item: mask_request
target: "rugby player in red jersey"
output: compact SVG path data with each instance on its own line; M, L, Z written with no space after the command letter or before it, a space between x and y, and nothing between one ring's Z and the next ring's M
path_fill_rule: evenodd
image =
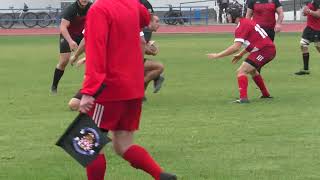
M307 25L304 30L302 36L301 41L300 41L303 63L304 66L303 69L295 73L297 75L306 75L310 74L309 67L309 51L308 47L311 42L314 42L316 48L319 53L320 51L320 0L313 0L312 2L307 4L308 5L304 7L303 11L303 15L308 17L307 18Z
M82 32L84 28L86 17L87 12L90 7L92 3L88 0L78 0L67 7L62 14L62 18L60 26L60 55L59 62L56 67L54 72L53 81L51 87L51 93L56 94L57 92L58 84L60 80L64 73L65 68L67 65L72 51L77 49L78 45L83 37Z
M254 21L246 18L242 18L241 8L231 6L228 8L227 15L228 21L234 23L238 24L235 33L235 37L234 44L229 47L223 51L219 53L214 53L208 54L208 59L216 59L231 55L235 53L240 50L241 46L243 46L246 48L239 53L233 57L232 63L236 63L241 59L243 55L249 52L249 54L246 59L241 65L237 71L237 75L240 98L234 102L241 103L247 103L249 102L247 94L248 80L247 76L251 75L254 81L261 91L262 95L261 98L271 98L271 97L265 85L262 77L259 72L264 65L268 63L274 58L276 54L276 50L275 46L271 40L266 32Z
M133 143L134 133L139 127L142 102L144 95L144 69L141 50L139 33L140 27L139 13L144 13L150 23L150 13L138 1L126 0L97 0L92 6L89 11L85 28L86 64L85 76L81 92L83 95L80 102L80 112L89 114L101 129L111 131L113 147L116 153L131 164L132 167L142 170L149 174L156 180L177 180L176 176L165 172L145 149L139 145ZM105 155L102 153L90 164L86 167L88 180L103 180L106 169L106 162ZM99 91L100 95L96 96Z
M281 4L279 0L248 0L248 5L246 14L246 18L252 19L263 28L268 35L271 39L274 42L275 32L280 32L281 30L281 26L284 16L283 9ZM276 19L275 14L279 15L278 16L276 21Z

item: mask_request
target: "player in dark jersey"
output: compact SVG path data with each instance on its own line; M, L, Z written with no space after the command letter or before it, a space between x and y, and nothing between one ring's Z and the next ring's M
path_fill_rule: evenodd
M92 3L88 0L78 0L67 7L62 14L62 18L60 26L60 58L58 63L55 69L53 80L51 88L51 92L55 94L57 91L58 84L60 80L64 73L64 70L67 65L72 51L77 49L78 45L83 37L82 32L83 31L87 12L90 7Z
M248 5L246 14L246 18L252 19L263 28L270 38L274 41L275 32L280 32L281 30L281 26L284 16L283 9L281 4L279 0L248 0ZM275 14L276 12L278 16L277 21L275 18Z
M301 44L301 48L303 63L304 66L303 69L295 73L297 75L306 75L310 74L309 67L309 50L308 48L310 43L313 41L318 52L320 52L320 0L313 0L312 2L307 4L304 8L303 11L303 15L308 17L307 18L307 25L304 30L302 36L300 43Z
M237 23L237 27L235 31L235 37L234 44L229 47L220 53L216 53L208 54L208 58L212 59L216 59L231 55L235 53L240 50L241 46L243 46L246 48L239 53L233 57L232 63L237 63L241 59L244 54L248 52L250 53L242 64L237 71L237 76L240 95L240 99L234 102L241 103L248 103L247 89L248 85L248 80L247 76L251 75L254 81L261 91L262 95L261 98L271 98L269 93L260 74L260 70L263 66L271 61L275 57L276 53L275 46L267 34L255 21L245 18L241 18L242 16L241 8L235 8L231 6L227 11L227 16L228 22Z

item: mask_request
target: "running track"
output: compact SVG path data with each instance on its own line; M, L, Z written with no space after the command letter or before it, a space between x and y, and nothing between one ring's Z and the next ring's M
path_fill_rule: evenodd
M230 33L234 31L235 27L235 25L210 25L208 26L161 26L158 31L157 33L161 33L165 34L168 33ZM17 36L34 35L57 35L59 32L58 28L35 28L31 29L0 29L0 36L8 36L13 35ZM291 23L289 24L283 24L282 27L282 32L302 32L305 26L305 23Z

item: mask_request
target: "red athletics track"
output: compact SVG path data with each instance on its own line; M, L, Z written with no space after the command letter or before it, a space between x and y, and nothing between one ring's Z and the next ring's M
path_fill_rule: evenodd
M161 26L158 31L157 33L229 33L234 31L235 27L235 25L210 25L206 26ZM21 35L19 36L32 35L57 35L60 31L56 28L33 28L31 29L0 29L0 36ZM282 32L302 32L305 26L305 23L289 23L287 24L283 24L282 27Z

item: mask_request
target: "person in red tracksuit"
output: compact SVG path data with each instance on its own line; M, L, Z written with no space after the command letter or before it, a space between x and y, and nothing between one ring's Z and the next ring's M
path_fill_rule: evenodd
M239 103L247 103L249 102L247 94L248 80L247 76L251 75L254 81L261 91L262 95L261 98L271 98L271 97L265 85L262 77L260 73L261 68L266 64L273 60L276 54L276 50L275 46L272 41L268 36L268 35L255 21L248 19L242 17L242 13L241 8L235 7L230 6L227 11L227 15L228 21L234 23L238 24L235 33L235 37L234 44L229 47L223 51L219 53L214 53L208 54L208 59L217 59L234 54L235 53L240 50L241 46L244 46L244 48L241 52L234 56L232 63L237 63L242 57L245 53L250 53L242 64L237 71L237 75L240 97L239 99L234 102Z
M86 56L86 64L85 77L81 92L83 95L80 104L80 111L88 114L102 130L110 130L112 134L113 147L116 153L131 164L135 168L140 169L151 175L156 180L175 180L176 176L172 174L166 173L163 170L146 150L142 147L133 143L134 132L139 129L139 125L142 103L142 99L144 96L144 70L139 35L141 23L139 16L140 12L144 14L150 23L150 14L138 1L126 0L97 0L92 6L89 11L85 28ZM101 153L93 162L86 167L87 173L88 180L103 180L106 169L106 162L105 155Z

